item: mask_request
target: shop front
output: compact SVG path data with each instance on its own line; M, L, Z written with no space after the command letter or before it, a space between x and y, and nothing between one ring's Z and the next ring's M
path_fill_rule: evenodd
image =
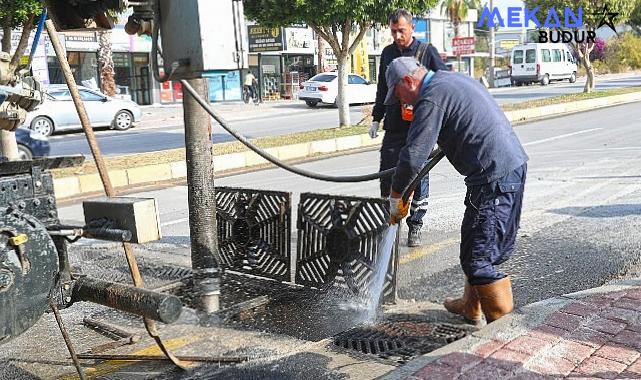
M148 105L154 103L153 92L150 55L151 47L151 39L146 36L133 36L128 34L124 31L125 17L121 22L114 27L111 38L114 64L116 86L121 97L128 98L141 105Z

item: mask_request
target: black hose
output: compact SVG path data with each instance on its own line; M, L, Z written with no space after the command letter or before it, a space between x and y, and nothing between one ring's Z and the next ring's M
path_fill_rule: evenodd
M195 91L186 80L181 80L182 86L225 130L258 155L277 166L286 170L305 177L323 181L344 183L349 182L362 182L391 176L394 172L395 168L388 169L384 171L365 175L343 176L333 176L321 174L302 169L286 164L254 144L236 130L229 126L225 119L221 116L204 100Z
M431 153L429 160L417 175L414 179L407 187L403 193L402 198L404 202L408 202L411 195L421 180L445 155L443 151L438 149Z

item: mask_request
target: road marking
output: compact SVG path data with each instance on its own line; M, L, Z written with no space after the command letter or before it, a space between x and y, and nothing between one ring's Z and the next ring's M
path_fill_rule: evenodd
M126 361L108 360L96 365L87 375L91 378L95 378L113 373L121 368L139 363L139 361ZM198 341L202 339L202 337L194 336L185 336L177 338L165 340L164 343L168 350L174 350ZM132 355L163 355L160 349L156 344L134 352ZM58 377L58 380L75 380L80 378L77 374L69 374Z
M457 238L452 238L450 239L444 240L427 246L419 247L411 249L409 253L405 255L400 257L399 264L406 264L413 261L418 259L432 254L449 247L459 243L461 241Z
M162 131L159 132L164 133L180 134L184 133L184 128L180 127L182 128L178 128Z
M164 227L177 224L190 221L189 220L188 216L187 218L183 218L175 220L162 223L161 222L161 227Z
M523 146L527 146L534 145L542 143L556 140L581 134L602 130L604 128L594 128L588 130L580 131L572 133L565 134L540 140L538 140L523 144Z

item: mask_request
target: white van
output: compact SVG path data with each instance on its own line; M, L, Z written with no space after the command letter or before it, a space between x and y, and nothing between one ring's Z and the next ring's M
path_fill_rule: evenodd
M577 67L576 62L570 51L564 43L527 43L515 46L512 51L511 62L511 78L512 84L518 86L538 82L543 86L548 85L550 81L567 79L571 83L576 82Z

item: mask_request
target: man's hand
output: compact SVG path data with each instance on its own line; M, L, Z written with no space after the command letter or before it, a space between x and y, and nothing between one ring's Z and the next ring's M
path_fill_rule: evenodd
M390 210L390 224L397 224L408 214L409 210L410 203L403 201L400 194L393 191L392 192L389 198Z
M377 121L373 121L371 126L369 130L369 136L373 139L377 137L378 137L379 122Z

